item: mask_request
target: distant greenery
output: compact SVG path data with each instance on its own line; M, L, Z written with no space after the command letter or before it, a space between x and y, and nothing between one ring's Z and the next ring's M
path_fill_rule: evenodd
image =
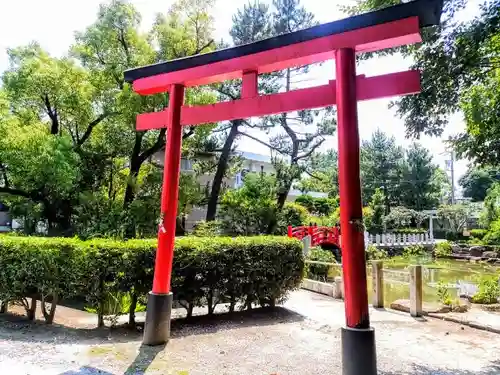
M452 254L452 246L450 242L446 241L444 242L440 242L435 245L435 248L434 253L436 257L443 257L448 256Z
M366 256L368 260L379 260L386 259L388 258L388 254L386 250L380 248L373 245L369 245L366 250Z
M499 276L484 276L480 279L479 286L479 290L477 294L473 296L472 301L473 303L486 304L494 304L498 302L500 295Z
M329 265L317 264L306 263L306 269L307 277L311 279L318 280L326 281L327 280L330 267ZM332 252L327 250L323 250L318 247L314 247L316 248L311 248L307 257L307 260L314 261L329 263L336 263L335 257Z
M420 245L413 245L405 248L404 247L403 253L403 257L407 258L418 257L423 257L429 254L427 253L426 248Z

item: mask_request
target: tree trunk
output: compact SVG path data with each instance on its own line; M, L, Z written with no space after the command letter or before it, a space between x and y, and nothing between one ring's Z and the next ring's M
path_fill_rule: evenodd
M216 215L217 211L217 206L224 176L225 176L230 156L231 151L235 140L238 133L238 128L241 123L241 120L233 120L231 128L229 134L224 144L217 167L217 169L213 180L212 187L207 207L206 221L211 221L215 220Z
M128 323L130 327L134 327L136 326L135 315L135 311L137 306L138 298L136 294L137 293L131 293L131 304L129 310L129 321Z
M51 310L47 311L46 306L46 299L44 295L42 295L41 300L41 309L47 324L52 324L54 319L56 309L58 300L58 298L57 294L53 294L50 309Z
M6 301L2 301L0 305L0 313L7 313L8 311L8 303L10 302Z
M37 299L34 297L32 297L31 300L31 304L30 306L28 301L28 308L26 309L28 320L34 321L33 320L35 319L37 303Z
M135 143L130 163L130 170L125 192L124 197L123 207L124 211L127 211L135 198L135 182L138 176L141 165L139 158L140 149L142 141L142 137L138 139L136 136L136 145ZM125 238L134 238L136 235L136 226L134 220L128 220L127 226L125 230Z

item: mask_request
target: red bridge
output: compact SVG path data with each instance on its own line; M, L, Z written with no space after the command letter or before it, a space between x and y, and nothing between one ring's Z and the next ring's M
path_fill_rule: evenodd
M292 238L296 238L300 240L307 236L311 236L311 246L323 246L321 245L334 246L340 249L340 232L338 227L330 227L308 226L302 226L296 227L288 226L288 237Z

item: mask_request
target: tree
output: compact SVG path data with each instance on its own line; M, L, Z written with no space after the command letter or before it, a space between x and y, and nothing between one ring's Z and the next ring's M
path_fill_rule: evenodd
M306 169L307 161L316 150L324 143L326 136L333 135L335 130L335 121L332 107L317 111L300 111L292 114L284 113L280 115L268 117L264 120L268 127L280 126L282 130L270 138L269 148L277 152L283 158L275 158L275 168L277 172L277 179L279 183L277 201L277 210L280 211L283 207L294 181L298 180ZM274 0L273 27L275 36L292 32L316 25L313 14L309 12L300 4L300 0ZM284 70L284 92L289 92L292 88L293 79L298 76L308 71L308 66ZM276 222L270 222L267 233L273 233Z
M403 167L402 180L401 184L402 202L404 206L419 211L436 207L439 202L436 198L440 188L433 183L433 179L438 167L432 163L432 156L428 150L417 143L413 143L406 151L406 161Z
M236 235L252 235L265 233L269 222L276 214L275 195L276 197L276 180L274 176L267 176L262 174L250 173L245 176L243 185L240 189L230 190L226 191L221 200L219 216L223 224L224 230L228 233Z
M332 198L338 196L338 158L336 150L329 150L325 153L320 153L316 152L312 154L305 166L306 169L301 179L296 183L295 188L306 194L306 193L314 191L328 193L329 197Z
M3 139L10 139L11 147L2 149L4 156L0 156L0 170L2 177L0 191L16 204L12 209L17 212L40 206L41 218L48 220L50 226L58 227L65 234L71 234L74 227L86 235L107 233L120 234L125 224L125 234L130 237L135 236L137 226L153 228L155 210L145 210L142 216L148 223L138 223L137 210L151 200L152 192L161 188L161 179L156 178L150 164L155 154L165 147L165 130L142 132L135 132L135 118L138 113L162 110L168 103L168 95L140 97L123 80L123 71L128 68L206 51L213 47L211 19L207 14L212 2L193 0L180 0L173 5L166 16L158 16L152 31L147 35L139 31L140 16L133 6L124 1L115 0L100 7L96 22L77 35L69 57L53 59L36 44L10 50L10 69L2 76L8 119L0 118L1 127L10 133ZM185 129L183 149L184 153L202 146L212 127L206 126ZM186 103L199 104L214 102L215 97L206 88L186 90ZM59 167L49 176L39 168L26 168L37 152L44 152L44 162ZM19 136L29 128L32 134ZM41 126L45 127L47 134L43 134ZM139 196L142 204L134 202Z
M483 201L486 197L488 190L495 182L500 181L500 172L498 168L490 167L481 168L470 166L465 174L460 178L459 183L463 189L463 195L472 199L473 202L478 202Z
M446 0L444 10L445 15L441 26L425 31L423 35L424 44L403 49L404 53L411 55L415 62L412 68L416 68L422 70L422 92L418 95L407 96L397 102L399 114L405 119L408 134L417 136L422 133L440 135L448 122L448 115L462 109L464 103L472 108L485 102L478 101L472 102L465 99L474 92L474 87L495 86L486 84L496 75L495 71L499 69L498 38L500 27L500 0L486 1L481 7L481 14L471 22L460 22L454 16L457 11L464 8L467 0ZM398 0L358 0L356 6L345 9L352 14L379 8L402 2ZM488 112L483 112L485 118L496 113L486 104ZM464 153L472 149L466 144L459 150ZM474 143L481 148L488 147L480 142ZM466 135L478 135L467 131ZM493 145L490 150L495 151ZM490 91L493 95L496 90Z
M401 184L404 162L404 158L403 149L396 145L395 137L388 137L383 131L378 130L373 133L371 140L362 142L360 162L362 189L362 193L364 205L368 204L368 199L375 194L376 189L380 188L385 198L385 203L386 213L388 213L391 206L397 206L401 200Z
M384 229L385 202L385 198L381 189L376 189L374 194L369 205L370 212L370 216L369 220L365 223L367 231L371 233L382 233Z
M484 207L479 220L481 225L485 228L489 228L491 224L500 218L500 183L497 182L492 185L488 191L486 197L484 201Z
M445 205L438 208L437 215L441 220L446 221L449 225L450 233L456 234L461 232L465 228L471 213L470 207L467 205L460 204L458 205Z
M228 168L232 161L232 156L235 152L237 139L242 136L250 136L242 131L245 126L253 127L249 122L244 119L238 119L220 124L216 130L221 136L214 138L219 147L220 155L215 169L215 173L208 202L207 209L206 220L209 221L215 220L220 196L222 191L223 179L227 176ZM265 4L255 0L253 3L248 3L233 16L233 23L230 33L234 45L238 45L250 43L271 36L272 32L270 20L269 7ZM241 98L241 80L227 81L215 86L222 100L235 100ZM264 75L260 77L259 87L259 91L268 92L272 84L272 75ZM224 43L218 47L227 47Z

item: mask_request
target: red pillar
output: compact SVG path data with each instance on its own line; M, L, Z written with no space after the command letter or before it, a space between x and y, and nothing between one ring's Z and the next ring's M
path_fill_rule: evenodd
M161 202L161 222L158 235L158 246L156 256L153 286L152 292L156 294L165 294L170 292L170 287L173 259L177 211L180 167L182 138L182 127L180 123L181 109L184 99L184 86L177 84L171 86L169 104L167 116L167 122L168 126L165 152L163 184Z
M346 323L349 328L365 329L369 328L369 318L363 226L359 166L359 140L357 110L355 55L354 49L341 49L336 52L336 86L338 121L338 133L340 212L340 219L342 235L342 261L344 278Z

